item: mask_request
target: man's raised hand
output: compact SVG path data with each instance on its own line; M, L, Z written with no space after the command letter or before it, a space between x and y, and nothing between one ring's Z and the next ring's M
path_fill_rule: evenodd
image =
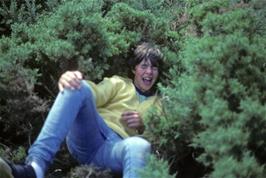
M79 71L68 71L64 73L63 73L60 78L58 82L59 92L60 90L60 92L64 90L64 88L75 90L73 89L79 89L80 87L80 83L83 78L82 73Z

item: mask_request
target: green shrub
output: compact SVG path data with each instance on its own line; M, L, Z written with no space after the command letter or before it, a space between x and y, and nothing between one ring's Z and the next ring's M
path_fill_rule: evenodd
M17 1L1 1L0 11L2 32L0 42L0 118L1 134L9 137L0 136L0 142L6 145L10 144L26 146L32 142L46 116L47 111L57 92L57 79L66 70L82 70L85 78L97 82L104 76L129 73L126 69L121 67L126 65L131 55L131 48L141 40L148 39L158 45L164 53L166 65L159 86L162 97L163 108L162 113L152 112L145 122L147 130L146 135L153 145L160 158L166 159L171 162L170 172L178 172L177 177L187 176L182 173L182 169L191 168L193 163L185 161L190 157L193 162L197 159L199 166L195 172L194 177L262 177L266 174L265 167L266 153L265 146L266 124L265 115L266 85L265 81L266 31L265 19L266 15L265 2L258 0L245 1L231 0L216 0L200 1L196 0L168 1L154 0L150 1L144 0L86 0ZM168 174L168 165L164 161L153 158L142 173L143 177L174 177ZM87 174L87 169L82 168L80 172Z
M3 144L0 144L0 156L2 157L6 157L4 158L9 159L15 162L17 162L21 161L25 158L26 152L25 148L21 146L17 147L19 148L14 149L14 148L12 149L9 147Z
M89 0L70 0L60 1L46 1L50 5L37 1L27 1L39 8L33 9L23 9L25 4L21 2L16 5L16 9L21 9L26 12L35 12L34 20L30 21L23 19L19 21L13 18L8 25L6 21L1 22L11 27L11 33L1 37L0 42L0 90L1 118L0 123L3 128L0 135L8 135L8 137L1 137L0 141L7 145L14 144L28 146L35 138L46 116L48 109L55 97L57 92L57 80L62 73L67 70L79 70L83 72L85 78L96 82L100 80L105 76L116 74L125 75L128 71L121 65L126 65L131 53L131 48L142 39L147 39L159 45L167 56L176 56L175 52L176 48L175 45L179 36L176 32L171 30L169 21L161 17L157 10L158 5L160 1L156 1L157 5L152 3L147 4L140 9L133 5L134 1L127 3L119 2L113 4L107 1ZM20 12L15 15L20 18ZM138 1L139 6L144 2ZM53 3L56 8L51 8ZM18 128L15 133L13 128ZM8 16L3 20L8 20ZM12 1L13 4L18 1Z
M176 176L174 175L170 175L169 172L169 168L167 162L164 161L164 160L156 158L155 156L150 156L148 160L148 164L146 165L144 169L140 170L139 171L140 177L143 178L173 178Z
M38 0L26 0L22 1L18 0L2 0L0 6L0 19L1 17L0 24L1 24L0 31L0 36L5 35L7 36L11 34L11 26L16 23L24 23L31 24L36 22L37 20L42 14L52 12L58 5L62 3L63 0L48 0L44 1Z
M190 32L192 27L195 33L186 37L179 56L180 62L184 69L182 74L175 65L170 71L171 84L167 86L161 86L161 91L163 95L164 117L153 116L147 123L153 139L159 145L159 149L169 157L174 157L178 162L182 157L181 151L188 152L192 149L193 155L207 167L205 175L209 177L263 177L265 173L265 138L265 114L265 90L266 86L265 79L265 62L264 57L266 50L265 31L261 31L266 27L260 21L265 15L265 10L259 5L261 1L208 1L200 2L191 0L191 5L188 24L186 29Z

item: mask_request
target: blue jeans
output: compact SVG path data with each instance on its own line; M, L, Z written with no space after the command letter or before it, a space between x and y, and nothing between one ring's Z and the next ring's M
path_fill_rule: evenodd
M94 98L89 85L84 81L82 81L80 89L73 90L67 89L59 93L47 117L43 127L39 135L33 145L30 147L28 156L26 160L28 163L33 161L37 162L45 172L51 163L56 153L59 149L62 142L66 137L67 144L70 154L82 164L93 164L99 167L108 168L115 172L123 172L123 178L138 178L137 169L144 168L146 157L150 152L150 143L140 137L135 136L124 139L119 136L110 128L106 125L102 117L98 113L95 104Z

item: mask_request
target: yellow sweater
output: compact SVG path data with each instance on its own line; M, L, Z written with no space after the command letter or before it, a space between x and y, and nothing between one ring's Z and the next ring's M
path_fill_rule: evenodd
M148 98L144 101L140 103L135 87L132 82L132 80L118 76L114 76L110 78L104 78L104 80L98 84L88 81L89 85L90 85L94 95L98 112L103 118L107 125L111 128L117 133L124 138L130 136L137 134L136 130L129 128L125 126L120 122L121 114L125 111L135 111L139 112L142 118L144 118L147 111L152 105L158 105L158 96L152 96Z

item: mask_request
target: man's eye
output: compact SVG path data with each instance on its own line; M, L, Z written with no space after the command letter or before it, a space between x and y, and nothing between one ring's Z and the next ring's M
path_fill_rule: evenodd
M147 69L148 67L148 65L144 65L146 64L142 65L141 66L142 69Z

